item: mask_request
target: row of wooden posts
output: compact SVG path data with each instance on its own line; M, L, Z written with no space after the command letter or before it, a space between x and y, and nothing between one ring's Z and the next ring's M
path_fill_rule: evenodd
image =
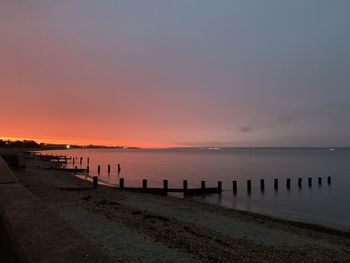
M168 180L163 180L163 188L149 188L147 179L143 179L142 182L142 188L134 187L126 187L125 184L124 178L120 178L119 181L119 189L124 190L129 190L133 191L166 194L169 192L182 192L186 194L213 193L220 193L221 195L222 189L222 182L220 181L218 182L218 186L216 187L206 187L206 183L205 181L201 181L201 187L199 188L189 188L188 185L188 181L186 180L183 181L183 188L169 188L168 185ZM98 176L93 176L93 187L97 189L98 183Z
M260 189L263 191L265 188L265 183L264 179L261 179L260 182ZM274 189L277 190L278 190L279 186L279 181L278 179L274 179ZM292 179L288 178L286 180L286 188L289 189L291 188L291 180ZM251 191L252 185L251 180L247 180L247 190L250 191ZM237 181L233 181L233 191L236 192L237 192ZM308 177L308 186L311 187L312 187L312 182L313 178L312 177ZM301 188L302 188L302 178L298 178L298 187ZM332 181L332 180L331 176L328 176L327 179L327 184L330 185ZM318 177L318 185L322 185L322 177Z
M67 162L67 160L72 160L73 166L75 168L71 169L67 169L64 167L66 170L83 171L87 170L86 171L88 174L90 171L90 167L89 165L90 163L90 159L91 158L87 157L87 164L86 169L83 169L79 168L78 170L78 166L75 166L76 162L78 162L78 157L68 157L65 155L50 155L44 154L46 155L39 153L35 153L35 156L37 156L45 160L47 160L52 161L52 160L60 162L63 158L64 162ZM109 163L107 166L107 171L109 175L111 172L111 166ZM118 162L117 167L117 171L119 174L121 170L121 166ZM102 166L98 165L97 170L98 175L100 175L101 171L101 167ZM80 166L82 166L83 162L83 157L80 157L79 160Z
M101 167L99 164L97 167L97 172L99 176L101 172ZM107 169L108 174L112 173L111 172L111 165L108 164ZM121 169L121 167L119 163L117 165L117 172L120 173ZM87 165L86 170L86 171L89 175L90 171L90 167L91 166ZM79 167L75 166L75 170L78 170L78 168ZM73 164L74 166L74 163Z
M142 188L129 188L131 187L126 188L124 184L124 178L119 178L119 189L129 189L137 190L135 189L144 190L149 189L150 191L155 190L162 190L166 193L168 192L199 193L214 193L216 192L221 194L222 190L222 181L218 181L217 187L209 188L206 187L206 182L201 180L201 187L192 189L188 188L188 181L183 179L183 188L168 188L168 180L163 180L163 188L148 188L147 179L142 179ZM233 193L237 193L237 182L235 179L232 183L232 189ZM252 181L247 179L247 191L251 193L252 187ZM260 179L260 190L263 191L265 190L265 183L264 179ZM97 188L98 182L98 177L93 175L93 184L94 188ZM287 177L286 181L286 185L287 189L291 189L291 179ZM274 189L278 191L279 183L278 179L274 179ZM308 177L308 186L311 187L312 185L312 177ZM302 186L302 178L298 178L298 187L301 188ZM332 181L331 176L327 176L327 184L330 185ZM322 185L322 177L318 177L318 185Z
M72 160L74 166L75 162L76 161L79 159L76 157L75 158L73 157L74 158L70 157ZM81 166L83 162L83 157L80 157L80 161L79 162ZM89 165L90 161L90 159L91 158L87 157L87 165Z
M164 192L172 192L211 193L215 192L220 193L222 192L222 182L218 181L217 187L207 188L205 181L201 181L201 187L189 189L187 180L183 180L183 188L168 188L168 180L163 180L163 188L148 188L146 179L143 179L142 184L142 188L138 188L124 187L124 178L120 178L119 187L121 189L127 189L131 190L140 189L154 191L162 190ZM71 159L73 163L73 167L75 164L75 160L78 160L78 157L57 156L51 155L40 155L40 157L48 158L53 159L60 160L61 158L66 160ZM252 182L249 178L247 181L247 191L251 193L252 187ZM232 183L232 189L233 193L237 193L237 182L235 179ZM265 190L265 180L260 178L260 190L263 191ZM93 184L94 188L97 188L98 182L98 177L93 175ZM278 190L279 186L279 180L274 178L274 183L273 185L275 190ZM87 165L86 170L88 174L91 171L89 166L91 158L87 157ZM286 182L286 188L289 189L291 188L291 179L287 177ZM313 177L308 177L308 186L312 188L313 181ZM298 178L298 187L302 189L302 178ZM327 176L327 184L330 185L332 180L331 176ZM318 177L318 185L322 185L322 177ZM101 166L98 164L97 171L99 176L101 171ZM111 171L111 167L108 163L107 170L109 175ZM117 164L117 168L118 174L121 170L120 164ZM83 157L79 157L80 165L82 165L83 161ZM77 171L79 167L75 166L75 170Z

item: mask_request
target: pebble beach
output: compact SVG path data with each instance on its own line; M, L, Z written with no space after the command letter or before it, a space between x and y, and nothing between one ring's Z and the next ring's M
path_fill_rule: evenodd
M122 191L111 187L100 185L97 189L93 189L90 182L79 178L70 172L47 170L41 168L46 164L42 161L26 159L26 168L14 171L16 176L21 184L48 206L60 217L75 230L104 252L113 262L350 262L350 233L314 225L293 222L261 215L224 208L191 200L184 200L170 197Z

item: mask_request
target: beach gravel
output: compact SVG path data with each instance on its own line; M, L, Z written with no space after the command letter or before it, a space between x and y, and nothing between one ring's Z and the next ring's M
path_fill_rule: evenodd
M350 243L349 234L331 229L286 221L250 213L227 209L194 201L154 195L127 192L102 186L97 189L91 189L91 183L77 178L71 173L38 169L34 160L29 160L26 170L17 171L16 174L21 183L52 208L74 228L111 256L121 262L350 262Z

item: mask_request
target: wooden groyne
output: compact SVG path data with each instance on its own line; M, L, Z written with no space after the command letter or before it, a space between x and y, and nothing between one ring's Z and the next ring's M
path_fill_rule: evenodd
M142 179L142 187L126 187L124 178L120 178L119 182L119 186L115 187L121 190L136 192L141 193L149 193L153 194L166 195L169 193L182 193L186 195L197 195L210 194L214 193L221 194L222 192L222 183L220 180L217 187L205 187L205 181L201 181L201 188L188 188L187 180L183 181L183 188L168 188L168 180L163 180L163 188L148 187L148 183L147 179ZM98 184L99 176L93 176L93 188L97 188Z
M147 179L143 179L142 182L141 187L129 187L125 186L124 178L120 178L118 189L129 191L144 193L149 193L165 195L169 193L182 193L186 195L199 195L216 193L221 194L223 190L222 183L219 180L216 187L207 187L205 181L201 181L201 187L195 188L188 188L188 180L183 180L183 188L168 188L168 180L163 180L163 187L148 187L148 183ZM44 168L49 169L73 172L76 173L90 173L90 158L87 158L87 164L86 168L81 168L83 161L83 157L68 157L64 155L45 155L36 153L34 157L47 161L56 162L72 160L74 166L75 162L79 160L80 168L76 166L74 168L56 167ZM299 190L303 188L303 178L299 177L294 184L291 178L286 178L284 184L280 179L276 178L273 179L272 187L275 191L279 191L282 187L290 191L295 184ZM101 165L97 165L97 176L92 176L93 180L93 187L97 188L99 179L101 172ZM251 194L253 187L253 181L250 179L246 179L246 190L248 194ZM264 179L259 179L260 183L258 183L261 192L264 193L266 189L267 184ZM236 180L232 180L232 192L237 195L238 189L238 184ZM311 188L313 179L312 177L307 177L307 184L310 189ZM317 183L320 188L323 183L323 177L317 177ZM111 166L109 163L106 167L108 177L111 173ZM332 177L327 175L326 181L329 186L332 182ZM117 172L119 176L121 169L119 162L116 167Z
M289 178L284 179L286 180L285 186L288 191L291 190L292 186L292 180L293 179ZM303 178L298 177L300 178L296 178L296 182L295 182L299 190L303 187ZM277 178L275 178L272 185L274 190L277 191L279 190L279 181L281 181ZM252 190L252 180L248 179L247 180L246 189L249 194ZM265 191L265 181L264 179L260 179L260 191L263 192ZM237 182L235 179L232 184L232 190L235 195L237 192ZM327 176L327 184L330 185L332 184L332 178L331 176ZM308 187L311 188L312 186L312 177L308 177ZM322 177L318 177L318 186L322 187Z
M43 154L35 152L34 152L29 155L33 158L44 160L47 161L65 161L72 160L72 157L68 157L65 155L53 155Z
M86 168L63 168L57 167L59 168L55 167L48 167L50 168L45 168L43 169L50 170L65 171L77 173L80 173L87 172L88 169Z

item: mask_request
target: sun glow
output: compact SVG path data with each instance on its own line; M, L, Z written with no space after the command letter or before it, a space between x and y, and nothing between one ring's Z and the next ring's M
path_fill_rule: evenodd
M17 141L30 140L34 141L38 143L53 144L59 144L66 145L66 149L70 149L72 145L78 145L82 146L91 145L116 146L123 146L127 148L129 147L152 148L160 148L177 147L182 145L174 144L170 144L150 142L136 141L117 141L95 140L90 140L92 141L84 140L62 139L40 138L17 137L0 137L0 140L7 141Z

